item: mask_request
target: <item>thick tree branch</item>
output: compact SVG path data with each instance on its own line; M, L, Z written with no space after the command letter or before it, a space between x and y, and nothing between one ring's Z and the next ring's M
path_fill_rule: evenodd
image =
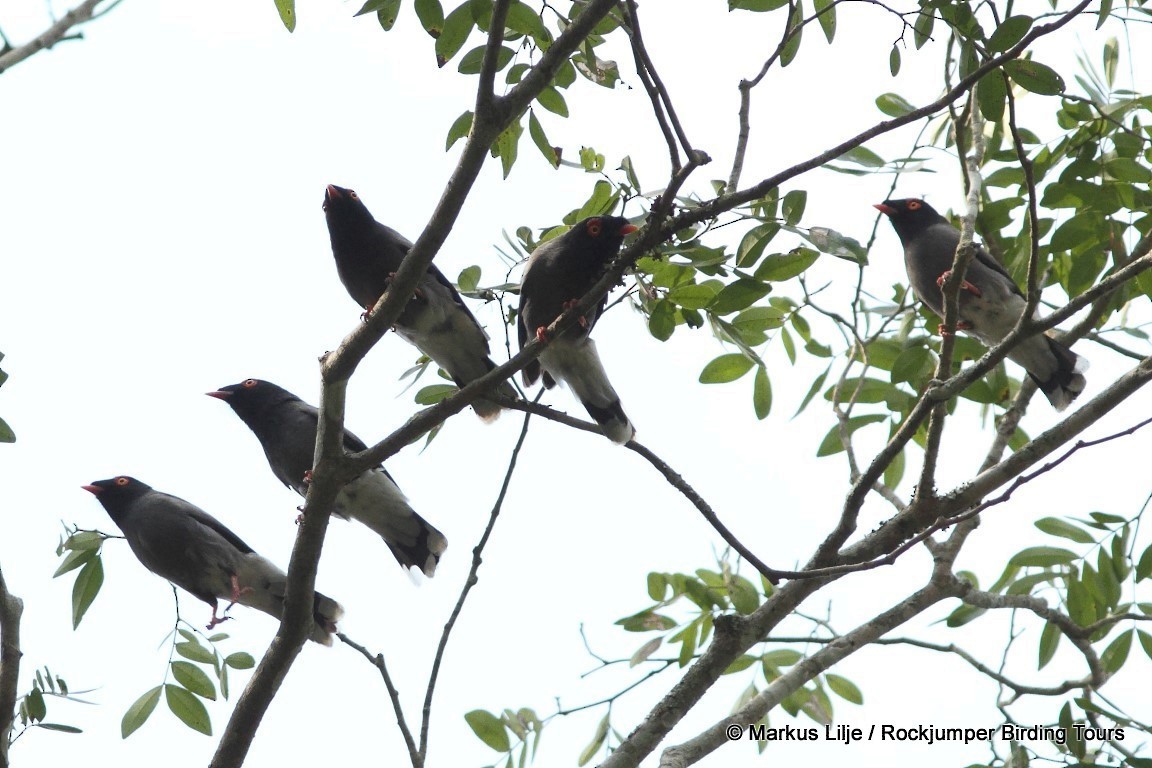
M0 768L8 768L9 764L8 750L11 731L13 726L18 687L20 665L22 654L20 643L20 625L23 608L23 602L9 591L1 568L0 570Z

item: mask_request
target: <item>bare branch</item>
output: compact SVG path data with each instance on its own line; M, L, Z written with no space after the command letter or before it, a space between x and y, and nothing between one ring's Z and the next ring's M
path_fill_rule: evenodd
M370 663L378 669L384 682L394 709L398 725L406 744L413 767L420 768L423 764L423 758L417 748L403 712L398 692L389 673L382 653L377 653L374 657L367 648L354 641L342 632L337 632L336 636L344 643L361 653Z
M77 7L67 12L44 32L26 44L12 48L0 55L0 74L43 50L49 49L64 40L81 38L80 34L69 34L75 29L103 13L96 14L96 7L105 0L84 0Z

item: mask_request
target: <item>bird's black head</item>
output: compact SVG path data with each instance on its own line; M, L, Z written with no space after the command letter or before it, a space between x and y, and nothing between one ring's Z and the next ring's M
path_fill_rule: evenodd
M577 248L590 250L605 257L617 253L626 235L635 231L639 228L628 222L627 218L614 216L595 216L583 220L570 229L566 236L575 242Z
M150 486L130 476L118 476L113 478L95 481L88 485L80 486L94 495L102 505L114 518L133 501L152 490Z
M323 207L331 235L335 227L349 227L369 223L374 221L373 217L355 191L329 184L325 189Z
M946 221L938 212L922 199L910 198L906 199L890 199L873 206L888 216L901 241L905 240L935 224Z
M245 419L258 413L269 405L288 399L297 399L293 394L273 383L255 378L249 378L239 383L228 385L205 394L224 401L240 416Z

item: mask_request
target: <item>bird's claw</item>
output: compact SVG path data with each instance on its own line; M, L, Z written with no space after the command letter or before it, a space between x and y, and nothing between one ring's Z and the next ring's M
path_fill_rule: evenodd
M937 330L942 337L947 336L952 336L955 334L945 328L944 323L939 323ZM971 323L961 320L956 323L956 330L970 330L972 327Z
M546 326L539 326L535 332L535 336L536 340L542 343L547 342L549 338L546 328Z
M218 617L215 614L215 610L214 608L212 618L210 622L206 627L207 630L211 630L220 624L228 620L231 620L233 617L226 615Z
M564 302L562 306L564 310L568 310L574 307L579 303L578 299L572 299ZM588 325L587 318L583 315L578 316L578 323L582 328L587 329Z
M981 290L967 280L963 280L961 284L961 289L970 293L977 297L981 297L982 295ZM947 270L938 277L937 282L938 287L943 288L944 283L952 274L952 270Z

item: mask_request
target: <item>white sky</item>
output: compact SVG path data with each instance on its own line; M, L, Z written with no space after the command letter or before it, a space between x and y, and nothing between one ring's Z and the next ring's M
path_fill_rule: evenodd
M1 563L10 588L25 600L23 691L45 663L99 706L49 703L49 719L84 727L84 736L29 732L13 749L14 764L44 766L106 754L123 766L207 764L217 741L192 733L161 707L142 731L121 742L118 723L128 705L165 675L172 591L114 541L105 548L105 588L78 631L70 629L71 577L52 581L60 521L112 532L114 525L79 485L125 472L205 508L272 560L287 565L298 498L272 478L256 440L228 408L200 393L255 375L317 401L317 358L356 326L359 312L335 276L320 204L325 183L355 187L377 218L415 240L456 158L443 150L448 125L472 103L473 80L434 66L432 48L408 7L389 35L349 4L302 2L296 34L285 33L270 3L160 4L128 1L72 41L3 75L4 147L0 205L5 271L0 343L11 378L0 392L0 412L18 433L18 443L3 448ZM596 437L537 421L442 670L432 731L432 765L482 765L496 757L471 734L461 715L468 710L532 707L541 715L602 698L638 676L616 668L580 680L596 664L580 644L581 623L597 654L628 658L649 636L622 633L611 622L646 607L645 573L711 568L721 541L639 456ZM724 350L706 333L681 329L664 345L647 335L642 317L620 306L597 325L596 343L642 441L684 475L764 561L783 568L802 563L836 518L847 472L843 458L813 458L831 418L817 403L802 419L789 420L819 365L791 367L774 347L772 416L757 423L750 408L751 378L720 387L696 384L701 366ZM412 447L387 464L419 512L445 532L451 544L435 579L415 588L362 526L332 524L317 585L347 608L344 632L387 657L411 718L417 717L429 663L500 484L522 417L509 413L491 427L464 413L424 453ZM810 29L796 64L756 92L753 144L743 178L749 184L877 122L874 95L893 89L917 105L935 97L936 54L909 54L897 82L888 75L888 43L900 34L894 19L873 10L843 18L834 48ZM360 654L307 646L259 730L249 766L328 761L398 765L408 761L382 683ZM777 34L775 18L726 13L720 3L644 7L648 45L693 140L715 158L696 183L727 176L736 128L737 80L755 74ZM864 709L836 700L838 722L984 726L997 723L993 687L955 660L899 648L864 650L836 669L864 690ZM575 170L551 171L525 136L510 180L489 162L437 263L451 278L471 263L484 267L483 284L503 282L502 232L550 226L585 199L594 180ZM1134 514L1148 492L1146 478L1111 472L1148 443L1140 434L1082 457L987 518L962 561L989 585L1041 515ZM579 80L567 94L575 119L539 114L551 139L574 158L581 143L598 148L612 169L630 153L647 189L661 185L667 157L625 50L615 49L627 86L608 91ZM348 425L366 440L379 439L415 409L397 378L418 353L390 333L362 365L349 392ZM916 551L895 567L843 581L805 607L845 632L925 579L927 558ZM827 225L865 241L890 179L817 174L796 184L810 190L805 226ZM779 760L869 759L896 766L989 759L986 747L818 744L776 749ZM602 714L600 708L549 724L536 765L572 765ZM940 208L962 204L955 162L939 153L934 174L905 179L900 195L929 194ZM960 428L944 451L942 490L970 475L984 454L985 436ZM717 687L667 743L677 743L726 714L748 678L737 674ZM1016 653L1020 678L1041 683L1081 672L1067 649L1039 676L1034 664L1039 625L1029 621ZM224 650L261 654L276 623L237 607ZM994 662L1008 623L998 616L956 632L929 630ZM896 239L884 224L865 285L880 296L903 277ZM46 24L41 2L9 0L0 21L12 41L23 42ZM612 723L625 735L672 681L670 671L615 706ZM852 265L825 256L810 272L812 284L849 285L856 279ZM1101 347L1084 348L1093 363L1087 398L1125 365ZM1146 393L1092 431L1096 437L1132 424L1152 406ZM704 765L765 765L747 743L714 753ZM915 127L869 146L890 158L907 151ZM472 303L504 359L496 308ZM900 634L919 634L956 607L946 603ZM1054 417L1038 402L1025 428L1037 435ZM208 608L184 594L185 618L202 625ZM1055 708L1016 709L1020 722L1047 722ZM859 528L866 533L891 512L873 502ZM545 401L583 416L568 392L556 391ZM219 735L232 706L219 701L209 708ZM1086 21L1058 47L1096 39ZM1134 649L1127 679L1148 674L1148 662ZM1119 679L1105 691L1127 699ZM248 678L233 675L234 697Z

